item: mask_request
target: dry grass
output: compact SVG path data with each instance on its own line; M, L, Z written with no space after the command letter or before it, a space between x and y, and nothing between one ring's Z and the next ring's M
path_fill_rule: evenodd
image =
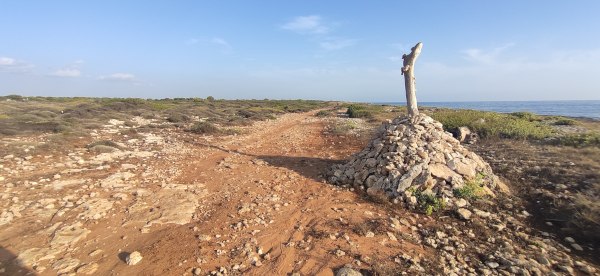
M600 238L600 183L596 183L584 191L578 192L574 197L574 206L576 217L572 222L586 233L596 238Z
M355 224L352 229L355 233L359 235L364 236L369 232L373 232L375 234L385 234L387 230L387 224L385 220L383 219L374 219L370 220L366 220L362 222Z

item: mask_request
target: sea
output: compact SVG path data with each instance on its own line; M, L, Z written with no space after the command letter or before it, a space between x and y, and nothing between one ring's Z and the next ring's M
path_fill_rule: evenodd
M431 107L436 107L458 109L466 109L498 112L502 113L523 112L529 112L541 115L554 115L570 117L588 118L600 120L600 100L570 100L568 101L484 101L462 102L418 102L418 106ZM388 102L386 103L377 103L377 104L400 105L407 104L403 102Z

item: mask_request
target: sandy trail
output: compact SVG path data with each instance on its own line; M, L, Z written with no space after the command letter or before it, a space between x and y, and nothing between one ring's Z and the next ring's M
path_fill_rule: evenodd
M323 149L330 148L322 135L323 122L308 114L291 114L256 127L261 130L239 138L210 144L195 141L190 143L206 153L201 160L192 156L180 161L187 166L177 180L181 182L204 182L211 196L203 202L211 214L205 219L175 228L169 228L166 239L162 233L146 240L147 244L143 249L152 265L144 268L143 273L175 272L184 269L186 265L178 266L186 259L191 266L202 267L204 271L217 270L222 266L234 273L230 268L239 266L244 273L258 275L284 275L299 271L302 275L333 274L333 268L349 263L363 255L372 255L384 258L402 251L419 250L411 243L389 242L387 236L372 238L360 237L352 232L352 225L380 216L385 217L381 210L357 197L355 193L336 189L324 183L319 175L338 158L343 157L344 153ZM209 235L214 238L207 242L199 242L195 235ZM333 253L338 249L344 251L346 256L337 256ZM386 246L371 245L375 239L383 242ZM195 249L181 250L186 244ZM201 258L201 265L196 262L197 258Z

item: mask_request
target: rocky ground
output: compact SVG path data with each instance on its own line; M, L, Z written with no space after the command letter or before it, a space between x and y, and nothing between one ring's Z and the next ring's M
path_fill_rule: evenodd
M257 123L247 129L247 134L221 137L203 136L160 128L142 128L134 136L128 130L149 122L126 126L119 120L110 120L99 130L71 146L44 152L34 150L48 141L44 136L5 138L1 142L27 141L20 154L0 157L0 274L13 275L238 275L328 275L359 272L368 275L512 275L594 275L598 269L595 244L580 242L577 237L562 237L536 227L521 197L515 194L469 201L462 207L470 213L460 215L452 208L429 216L386 202L375 202L362 192L327 184L324 173L330 166L341 162L366 145L367 140L323 134L329 118L316 118L312 113L285 114L276 119ZM111 140L117 145L99 145L87 148L90 142Z

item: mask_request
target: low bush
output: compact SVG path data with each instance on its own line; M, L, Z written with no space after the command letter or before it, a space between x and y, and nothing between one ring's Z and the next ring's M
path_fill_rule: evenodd
M116 143L112 141L108 140L102 140L94 142L93 142L85 146L89 149L96 147L96 146L111 147L117 149L121 149L121 147Z
M353 104L349 106L346 112L350 118L373 118L374 114L369 110L368 110L367 106L363 105L357 105Z
M479 173L474 179L469 180L465 183L463 187L455 189L453 192L455 196L459 198L470 199L477 199L483 196L485 192L482 186L482 182L485 176Z
M317 117L327 117L332 115L332 111L322 110L318 112L314 115Z
M329 130L332 134L337 135L344 135L348 134L353 130L357 128L357 124L353 121L347 120L349 121L343 120L345 121L340 121L336 122L329 126Z
M198 134L215 134L220 132L219 128L215 126L215 125L209 122L196 122L190 129L191 132Z
M551 140L551 143L560 145L576 147L590 147L588 146L600 147L600 133L594 132L587 132L589 133L575 134L570 134L556 138L556 139Z
M530 112L514 112L509 114L510 115L520 119L522 119L530 121L538 121L540 120L540 116Z
M445 207L445 203L442 198L439 198L434 195L435 194L422 192L417 190L412 193L417 199L417 205L418 209L427 215L431 215L435 212L442 211Z
M179 113L171 113L173 114L169 114L166 119L168 122L175 123L183 122L187 122L191 119L189 117L183 114Z
M557 125L575 125L578 123L575 120L567 118L559 118L552 124Z
M462 126L466 126L484 138L494 137L518 139L535 139L540 140L552 136L554 132L551 127L536 120L533 116L523 112L510 114L504 114L489 112L470 110L461 110L437 109L430 115L435 119L439 121L443 124L446 131L456 133L458 128Z

